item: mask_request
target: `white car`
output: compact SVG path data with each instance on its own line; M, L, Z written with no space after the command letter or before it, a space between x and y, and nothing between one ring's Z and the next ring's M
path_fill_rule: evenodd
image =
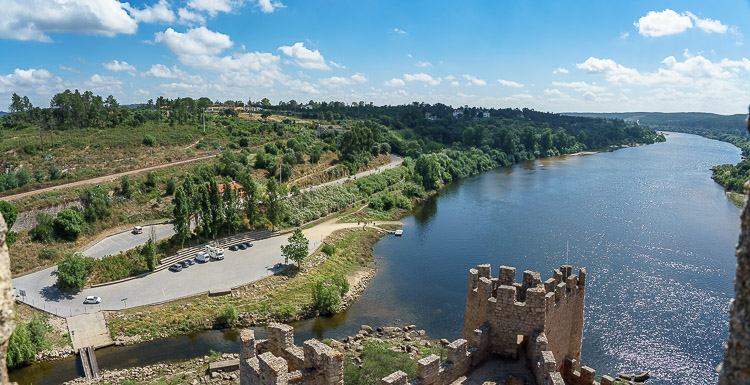
M87 296L84 301L83 303L86 304L98 304L101 302L101 298L97 296Z

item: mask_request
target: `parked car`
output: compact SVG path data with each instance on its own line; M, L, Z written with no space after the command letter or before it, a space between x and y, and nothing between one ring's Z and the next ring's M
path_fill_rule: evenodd
M231 247L230 245L228 249L231 251L237 251L238 249L237 245L232 245Z
M143 227L139 226L135 226L133 229L132 233L135 234L142 234L143 232Z
M176 264L171 265L169 269L170 271L177 272L181 271L183 268L181 264L179 263L174 263Z
M247 246L243 243L242 243L237 246L240 250L246 250L247 248Z
M183 268L188 268L189 266L188 262L186 261L180 261L182 262L178 262L182 267Z
M190 265L195 265L195 263L196 263L194 259L190 258L192 259L188 259L184 262L186 262Z
M83 302L85 304L98 304L101 302L101 298L97 296L87 296Z
M250 247L254 246L253 245L253 243L249 241L247 242L245 242L244 245L249 248Z
M274 268L279 269L277 268L281 268L283 265L280 263L276 263L274 266Z

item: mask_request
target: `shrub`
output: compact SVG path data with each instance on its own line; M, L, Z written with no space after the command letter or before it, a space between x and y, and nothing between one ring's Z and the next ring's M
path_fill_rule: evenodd
M16 207L12 204L6 201L0 201L0 211L9 230L16 221L18 212Z
M291 176L292 170L292 166L289 164L283 164L281 167L281 175L282 179L286 180Z
M54 227L53 225L54 221L53 217L48 214L43 213L39 213L36 217L37 225L32 229L31 233L32 239L39 242L48 243L54 240Z
M21 187L26 185L30 182L31 176L29 170L26 168L21 168L16 174L16 178L18 183L18 187Z
M148 172L146 178L145 185L150 188L154 188L158 182L155 172L151 171L152 172Z
M339 288L339 291L341 295L343 295L347 292L349 291L349 283L345 276L342 272L337 272L331 279L331 283L335 286Z
M411 359L410 354L391 351L386 344L370 341L364 345L361 365L354 364L349 360L345 360L344 373L344 384L379 384L381 379L395 371L400 370L406 373L410 379L415 376L417 371L417 362Z
M298 227L301 224L324 216L332 212L339 211L347 207L357 200L356 195L350 192L348 188L342 185L332 185L323 187L316 188L306 193L286 199L283 202L289 215L288 223Z
M245 148L243 147L248 147L249 143L249 139L246 137L244 137L239 140L239 146Z
M17 240L17 233L13 231L9 231L6 235L6 243L8 247L11 247Z
M145 135L142 141L143 144L147 146L152 146L156 143L156 139L151 135Z
M48 260L57 259L59 256L59 251L56 249L44 247L40 252L38 258L44 260Z
M75 241L82 231L82 226L84 222L84 218L82 213L78 206L70 209L61 210L53 221L53 225L55 233L58 237L70 241Z
M154 272L156 265L156 251L155 246L152 239L149 239L148 241L141 250L141 254L145 260L148 270Z
M81 253L68 253L65 257L63 261L59 262L57 270L52 272L52 275L57 276L57 281L56 285L61 289L80 289L85 285L88 278L93 259L84 257Z
M402 193L407 197L424 197L425 191L423 187L414 183L409 182L402 185Z
M395 206L395 198L391 193L387 192L382 192L373 196L370 201L369 206L370 207L376 210L383 211L387 211Z
M238 319L237 311L234 305L230 304L226 304L221 311L220 320L225 324L230 326L236 323Z
M168 195L174 195L176 188L176 183L175 178L171 177L167 180L165 193Z
M12 368L27 363L35 358L36 352L32 341L31 334L26 323L18 322L9 340L7 351L7 366Z
M312 298L314 307L320 312L324 314L335 314L339 309L341 300L339 287L319 281L312 286Z
M49 174L48 180L56 180L61 178L62 177L62 173L61 172L57 166L53 164L51 164L47 167L48 169L48 176Z
M334 255L336 250L335 246L330 244L326 244L322 246L322 251L330 256Z
M84 210L84 216L87 222L92 223L105 218L108 217L111 213L109 209L110 201L107 191L100 187L98 187L87 191L83 194L83 198L88 201L88 205Z
M122 195L127 199L129 199L132 195L132 183L130 179L129 179L127 175L123 175L121 179L121 183L120 190Z
M395 206L402 209L410 209L411 207L411 203L408 198L403 195L399 193L396 193L394 197L395 202Z

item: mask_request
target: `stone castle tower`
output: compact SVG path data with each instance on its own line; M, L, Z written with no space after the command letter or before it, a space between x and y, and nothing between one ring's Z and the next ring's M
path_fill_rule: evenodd
M536 359L532 341L543 334L556 363L556 371L561 372L566 358L570 358L580 362L583 329L586 274L585 267L579 270L578 275L572 274L572 266L566 265L553 271L553 277L542 283L539 272L524 271L522 283L515 282L516 268L500 266L498 278L492 278L490 265L486 264L470 270L463 333L463 339L471 340L474 330L484 326L490 330L490 351L501 356L514 357L525 353L532 362Z

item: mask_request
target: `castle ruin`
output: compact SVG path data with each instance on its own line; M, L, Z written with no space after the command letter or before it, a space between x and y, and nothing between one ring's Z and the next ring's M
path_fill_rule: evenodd
M433 354L418 361L417 378L409 379L406 373L398 371L382 379L382 385L447 385L494 356L509 360L525 359L537 385L598 385L595 371L585 366L579 369L582 341L586 270L582 268L574 275L571 266L565 265L553 271L553 277L543 283L538 272L524 271L522 283L515 283L516 269L501 265L498 278L492 278L490 265L486 264L470 270L463 337L448 344L446 360L441 363L441 357ZM274 323L268 326L268 340L256 340L252 330L243 330L241 336L242 347L240 361L241 385L290 385L294 384L335 385L343 384L343 354L315 339L306 340L301 348L294 345L293 328L287 325ZM615 379L603 375L600 385L612 385ZM512 384L524 384L522 379L514 378Z

